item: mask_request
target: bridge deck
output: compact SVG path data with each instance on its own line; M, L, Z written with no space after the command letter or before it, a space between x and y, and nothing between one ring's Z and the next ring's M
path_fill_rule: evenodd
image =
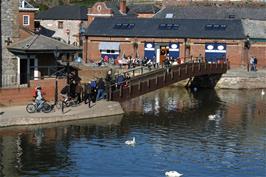
M108 99L115 101L121 101L133 98L152 91L177 82L183 80L197 76L201 76L221 74L225 73L227 70L227 63L186 63L172 66L170 68L164 67L166 68L159 68L145 73L142 68L138 68L139 71L131 70L126 72L132 72L133 77L126 81L123 87L117 87L113 85L109 88Z

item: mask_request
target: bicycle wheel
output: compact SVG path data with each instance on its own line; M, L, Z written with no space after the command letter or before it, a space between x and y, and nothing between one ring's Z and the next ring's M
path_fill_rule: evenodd
M32 103L28 104L26 107L26 111L29 113L34 113L36 110L36 106Z
M49 104L45 102L46 103L43 103L42 111L45 113L47 113L51 112L52 108L50 104L49 106Z
M61 109L62 107L62 101L58 101L56 105L57 110L58 109Z

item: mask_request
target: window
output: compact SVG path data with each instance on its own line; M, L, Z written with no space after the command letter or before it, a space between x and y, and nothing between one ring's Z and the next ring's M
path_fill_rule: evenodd
M165 18L173 18L173 14L171 13L167 13L165 16Z
M136 24L131 23L127 24L129 23L121 23L123 24L119 23L117 24L115 24L113 28L116 29L133 29L135 25Z
M179 26L178 24L160 24L159 27L160 30L178 30Z
M58 29L63 29L63 21L58 21Z
M30 25L30 16L28 15L23 15L23 25L26 26Z
M234 19L235 17L235 15L230 14L229 17L229 19Z
M208 24L206 25L205 26L205 30L209 30L207 31L211 30L222 31L226 29L227 27L227 25L223 24Z

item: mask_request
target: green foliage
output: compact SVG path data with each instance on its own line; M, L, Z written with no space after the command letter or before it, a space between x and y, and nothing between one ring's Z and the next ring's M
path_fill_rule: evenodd
M35 7L40 9L40 11L47 10L49 8L59 5L66 5L75 4L86 7L90 7L97 2L103 1L107 1L105 0L41 0L37 1L33 0L29 0L30 3Z

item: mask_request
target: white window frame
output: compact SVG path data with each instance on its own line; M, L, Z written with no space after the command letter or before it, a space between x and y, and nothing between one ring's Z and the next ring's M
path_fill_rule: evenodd
M23 15L23 26L29 26L30 25L30 16L29 15ZM27 21L25 21L25 17L27 17L28 20ZM27 22L25 23L25 22Z

